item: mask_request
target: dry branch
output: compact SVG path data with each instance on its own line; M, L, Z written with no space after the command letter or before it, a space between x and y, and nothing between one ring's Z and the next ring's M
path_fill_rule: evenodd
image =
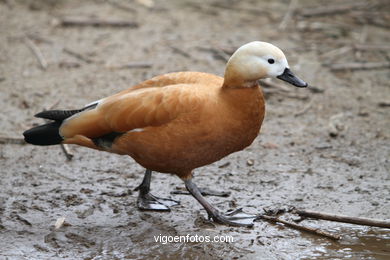
M0 144L26 144L26 143L23 138L13 137L8 137L0 136Z
M209 47L198 47L199 50L208 52L212 53L214 58L221 60L225 62L227 62L229 60L230 56L225 53L225 51L219 48Z
M390 51L390 45L382 44L356 44L353 46L355 50L362 51Z
M294 223L283 220L277 217L270 216L264 215L259 215L258 218L266 220L275 223L281 223L288 227L307 232L325 237L329 238L333 240L339 240L341 237L339 235L335 235L317 228L315 228L304 226Z
M122 4L118 2L116 1L118 0L114 0L112 1L108 1L109 4L115 7L132 13L136 13L137 11L133 8L129 6Z
M313 99L314 101L313 97L308 104L301 110L295 113L294 116L297 117L304 114L305 113L310 109L313 103Z
M32 40L27 37L26 36L25 41L26 45L28 46L36 57L42 69L45 70L47 69L48 64L39 48L38 47Z
M302 216L319 219L334 221L339 222L355 224L360 225L373 226L377 227L390 228L390 221L365 218L355 217L351 217L343 215L329 214L315 211L303 210L295 210L295 212L301 216Z
M66 47L65 48L64 46L63 51L66 53L74 57L87 63L90 63L95 62L93 60L86 57L85 56L78 53Z
M67 160L71 161L74 156L70 151L68 145L66 144L60 144L61 148L65 155L67 159Z
M299 11L299 14L306 17L317 16L332 15L349 12L349 11L367 6L367 4L365 3L359 2L361 3L345 4L343 5L325 6L316 7L306 8Z
M290 0L290 3L288 7L287 11L284 16L280 24L279 25L279 29L284 30L287 26L291 19L296 9L298 0Z
M385 68L390 68L390 62L353 62L349 63L342 63L329 65L330 69L333 71L353 70L367 70Z
M106 67L109 69L125 69L142 68L151 68L153 64L149 62L131 62L133 63L129 63L120 65L107 65Z
M106 27L125 27L136 28L140 25L136 22L123 20L113 19L101 19L97 18L79 17L64 17L59 19L59 25L62 26L66 27L79 26L85 26Z
M289 88L283 85L279 84L278 84L274 82L269 79L265 79L260 81L260 85L263 85L261 86L277 89L284 92L291 92L291 88Z
M321 58L331 58L340 57L344 54L348 52L353 49L349 46L343 46L343 47L336 49L332 49L332 50L321 54L320 57Z

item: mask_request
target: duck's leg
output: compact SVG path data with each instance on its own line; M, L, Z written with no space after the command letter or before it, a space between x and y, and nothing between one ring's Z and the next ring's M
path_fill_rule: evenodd
M137 200L137 204L138 208L142 210L165 211L170 211L169 205L170 206L178 205L180 202L178 201L166 198L160 198L155 196L150 193L150 186L152 171L147 169L145 173L144 178L142 182L135 190L139 190L139 195Z
M254 215L250 215L243 213L241 209L238 209L232 212L226 214L222 214L207 201L202 195L198 187L193 183L191 178L184 180L185 185L187 189L191 194L204 208L207 211L209 218L218 223L233 226L253 227L253 222L257 217Z

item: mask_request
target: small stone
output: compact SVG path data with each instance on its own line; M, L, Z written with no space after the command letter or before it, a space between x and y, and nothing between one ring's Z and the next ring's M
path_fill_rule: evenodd
M254 164L254 160L252 159L248 159L247 162L248 167L249 166L253 166Z

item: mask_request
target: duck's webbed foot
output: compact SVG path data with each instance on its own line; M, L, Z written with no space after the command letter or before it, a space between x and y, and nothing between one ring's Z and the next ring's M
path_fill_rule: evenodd
M243 212L241 208L232 211L225 214L222 214L217 211L216 213L209 214L209 218L214 219L212 220L216 222L222 224L233 226L251 227L255 224L253 224L254 220L258 217L255 215L251 215Z
M150 184L152 171L150 170L146 170L144 178L142 182L135 190L139 190L139 195L137 201L137 205L140 210L161 211L170 211L170 206L172 206L180 204L180 202L172 199L166 198L160 198L155 196L150 193Z
M208 214L209 218L213 220L214 222L231 226L251 227L254 225L253 222L257 217L254 215L249 215L243 212L241 208L225 214L220 213L220 212L205 200L200 191L198 187L193 183L191 179L188 179L184 181L187 189L196 200L204 207Z
M180 202L172 199L164 198L160 198L155 196L150 193L144 193L140 192L137 201L137 205L140 210L162 211L170 211L170 206L174 206L180 204Z

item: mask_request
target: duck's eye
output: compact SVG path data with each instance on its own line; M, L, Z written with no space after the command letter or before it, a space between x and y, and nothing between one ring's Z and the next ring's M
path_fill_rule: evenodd
M270 64L274 64L275 60L271 58L269 59L268 60L269 65Z

